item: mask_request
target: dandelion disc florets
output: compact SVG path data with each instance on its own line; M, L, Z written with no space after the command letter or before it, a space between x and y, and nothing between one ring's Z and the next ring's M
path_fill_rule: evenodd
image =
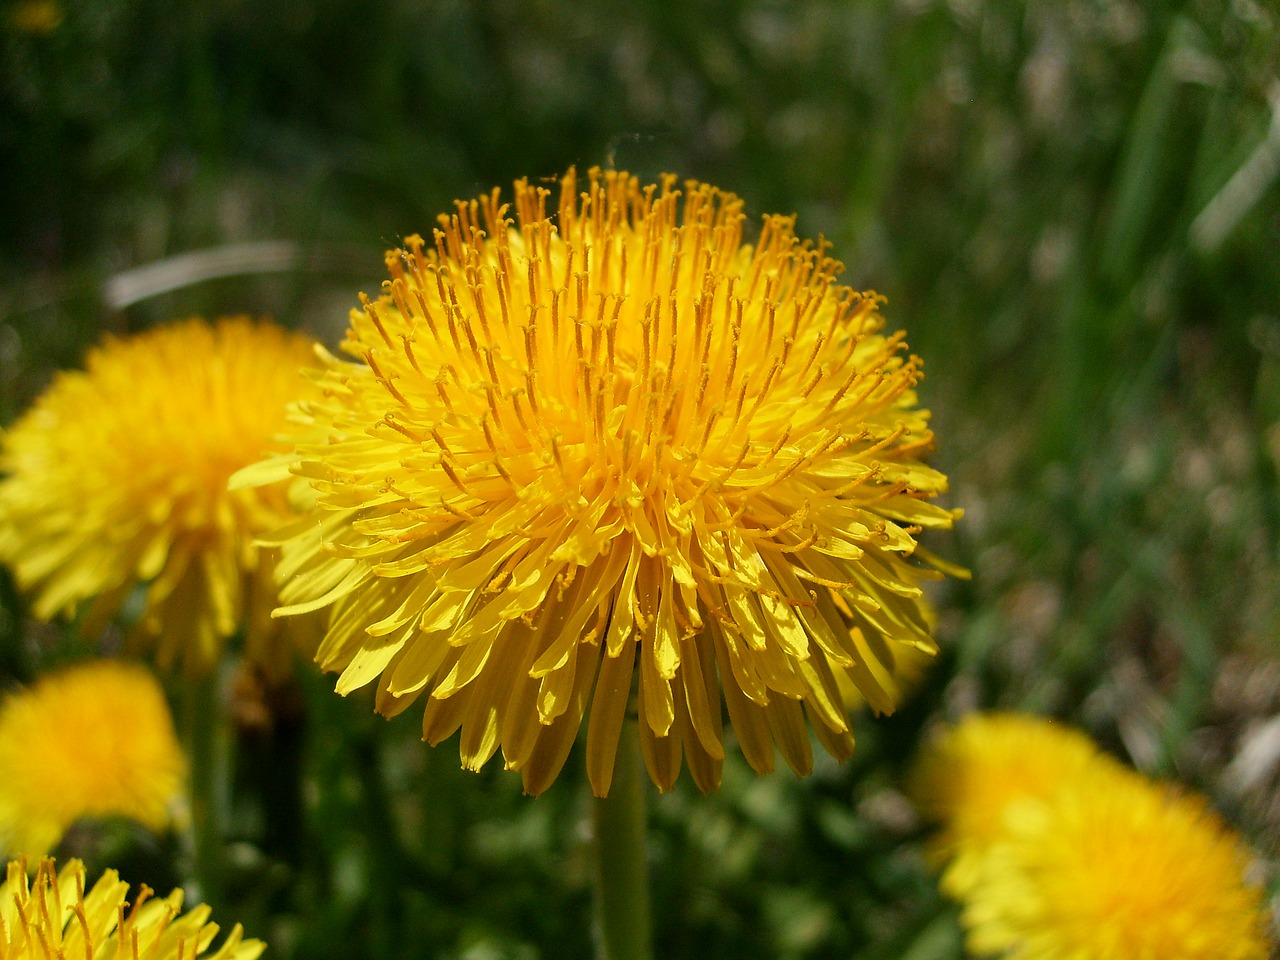
M51 859L39 863L33 880L29 878L25 860L8 862L6 879L0 885L0 957L4 960L44 960L68 958L146 958L156 960L256 960L266 948L261 941L244 939L241 926L237 923L216 950L210 950L220 926L209 921L211 910L204 904L182 913L183 891L175 890L165 898L154 898L150 889L142 885L131 902L126 900L130 889L114 870L106 870L91 888L86 887L86 871L80 860L67 861L59 871Z
M380 709L391 714L425 694L424 737L434 743L461 729L462 760L477 769L498 750L534 794L554 780L588 712L587 770L596 794L608 792L618 736L634 690L646 766L660 788L671 788L685 759L702 790L717 787L724 753L721 697L747 761L759 772L773 768L775 746L797 772L811 768L809 725L832 754L846 758L854 746L835 677L847 672L874 708L892 709L884 687L895 648L934 649L921 609L920 581L937 573L920 563L914 537L922 527L950 527L956 514L927 502L946 488L945 477L919 462L933 439L913 390L922 373L899 335L883 336L878 298L837 284L840 265L794 235L792 217L767 217L755 246L744 245L742 201L702 183L643 185L624 173L592 171L582 192L572 172L562 180L558 208L548 210L549 190L521 180L510 209L495 191L442 217L431 244L412 236L392 254L382 296L354 312L344 349L356 362L330 361L321 382L327 399L305 406L315 441L300 443L295 471L315 485L318 514L282 534L285 614L333 605L319 659L346 693L380 676ZM270 478L267 467L240 482Z
M244 626L248 655L274 675L290 660L277 646L279 628L268 616L276 601L270 562L263 562L253 536L284 523L293 514L283 485L229 493L227 481L236 470L272 452L275 438L284 428L286 403L301 397L307 385L298 368L314 362L310 341L273 326L240 318L209 324L191 319L125 339L111 338L88 354L85 370L64 372L0 441L0 551L0 561L12 567L20 585L34 593L33 612L43 620L88 605L85 628L90 633L114 616L137 585L145 584L145 603L132 637L134 647L154 647L161 667L183 665L189 673L204 673L219 654L225 639Z

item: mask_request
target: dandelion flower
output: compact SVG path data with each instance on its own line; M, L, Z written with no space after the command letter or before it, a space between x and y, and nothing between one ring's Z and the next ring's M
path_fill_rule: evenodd
M934 651L918 647L904 646L894 651L892 667L887 669L874 660L867 665L876 673L877 684L884 689L889 700L895 708L901 705L923 684L924 678L934 659ZM849 712L865 708L867 704L850 674L844 671L835 671L835 676L843 704ZM936 627L936 611L926 602L921 609L931 633Z
M325 399L306 404L294 472L310 480L318 500L314 515L280 533L283 614L330 607L330 626L317 657L345 694L379 677L379 709L391 715L425 695L424 738L435 744L459 730L463 765L476 770L499 749L533 795L553 781L587 717L586 769L596 795L608 794L623 715L637 711L646 766L660 789L671 788L685 760L703 791L718 786L724 752L721 695L741 749L757 772L773 768L775 746L797 773L811 769L810 727L833 755L845 759L854 747L836 678L846 672L877 710L893 707L878 674L901 648L935 649L921 610L921 581L941 574L914 538L923 527L948 528L957 514L929 502L947 488L944 476L920 462L934 441L914 391L922 370L899 334L884 335L878 297L841 286L825 246L796 239L793 217L766 216L757 243L744 246L742 201L705 183L643 185L625 173L592 170L582 192L572 171L561 181L558 208L548 211L549 189L517 182L512 212L495 191L442 217L431 244L414 235L390 255L382 296L353 312L344 350L355 362L330 359L320 383ZM278 462L241 475L245 484L278 477Z
M253 535L279 526L292 515L286 490L280 486L228 492L229 476L274 450L273 439L284 427L286 402L299 397L306 383L297 371L314 359L309 341L272 326L237 318L211 325L192 319L126 339L110 339L89 353L85 371L64 372L2 439L0 457L0 561L12 566L20 586L34 593L33 612L44 620L88 606L87 631L106 623L138 584L145 584L145 603L131 637L135 649L151 645L165 670L181 663L189 674L205 673L220 653L224 640L246 623L246 652L270 673L278 674L289 658L278 653L269 611L276 601L270 570Z
M972 714L925 747L915 767L908 790L924 816L942 825L931 849L937 861L946 863L942 886L953 896L964 896L977 881L991 845L1003 835L1010 808L1028 800L1043 800L1094 766L1115 766L1084 733L1043 718L1013 713Z
M11 695L0 703L0 851L40 856L55 847L68 827L80 818L118 815L133 818L153 830L163 830L180 810L185 778L185 761L177 741L167 703L156 679L143 667L112 661L94 661L44 676L28 689Z
M1006 835L993 846L983 881L969 894L963 915L973 952L998 953L1009 960L1155 960L1264 960L1269 956L1261 891L1245 883L1248 854L1243 845L1201 799L1149 781L1123 768L1096 768L1040 804L1022 806L1010 820Z
M64 20L64 12L60 3L55 0L21 0L12 4L7 11L8 26L16 32L39 36L50 34L57 30Z
M182 914L183 892L177 889L163 899L153 897L150 889L142 885L131 902L126 901L130 885L120 880L116 870L106 870L92 888L87 888L85 865L73 859L57 870L52 860L42 860L32 881L24 860L9 861L6 880L0 886L0 956L6 960L47 960L51 957L70 958L146 957L155 960L256 960L266 947L260 940L244 939L241 925L235 925L217 950L209 951L220 927L209 921L210 908L202 904Z

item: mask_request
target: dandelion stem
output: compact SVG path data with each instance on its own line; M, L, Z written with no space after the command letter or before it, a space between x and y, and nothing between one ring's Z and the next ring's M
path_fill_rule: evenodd
M182 732L190 770L189 781L191 812L191 873L195 887L193 899L206 903L218 902L222 892L222 846L227 800L225 793L229 780L229 739L219 695L219 680L216 669L201 678L184 678Z
M646 785L639 743L638 720L628 716L621 730L611 789L607 798L593 798L592 805L595 845L598 922L597 960L651 960L653 954L646 846Z

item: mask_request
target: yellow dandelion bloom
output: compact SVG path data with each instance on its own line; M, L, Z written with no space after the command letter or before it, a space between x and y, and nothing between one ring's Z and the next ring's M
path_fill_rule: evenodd
M893 651L893 662L890 668L877 670L878 664L868 665L879 675L876 679L883 688L889 701L895 708L903 704L922 683L925 675L934 658L932 653L921 648L908 647ZM836 679L841 699L847 710L852 711L866 707L867 703L851 676L845 672L836 672Z
M64 372L2 439L0 458L0 561L12 566L20 586L34 593L33 613L44 620L90 603L86 630L95 629L115 614L138 583L145 584L145 606L131 638L134 648L152 646L163 669L181 663L190 674L205 672L222 650L223 641L246 623L247 654L277 675L288 658L277 653L269 611L276 601L269 563L264 563L253 535L279 526L293 515L283 486L228 492L227 481L236 470L275 450L274 439L284 428L286 402L299 398L307 385L298 368L315 360L308 340L275 327L238 317L211 325L193 319L124 339L110 339L89 353L85 371Z
M260 940L244 939L241 925L235 925L216 950L210 950L220 926L209 921L211 910L205 904L182 913L183 891L175 890L165 898L154 898L150 889L142 885L132 902L125 901L130 888L113 869L105 871L91 889L87 887L85 866L78 860L67 861L59 871L51 859L40 862L33 881L29 878L25 860L9 861L6 880L0 886L0 960L48 960L52 957L96 960L145 957L154 960L256 960L266 947Z
M917 762L908 789L921 813L942 826L930 849L939 863L947 862L942 885L952 896L964 896L978 881L991 845L1003 835L1011 809L1028 800L1043 800L1093 767L1119 768L1118 764L1105 756L1084 733L1043 718L1013 713L972 714L925 746Z
M588 711L587 770L595 793L608 793L620 728L631 703L639 714L645 764L660 789L671 788L686 760L700 789L717 787L724 753L721 696L742 750L756 771L772 769L775 746L799 774L811 767L809 728L837 758L854 747L836 676L845 672L877 710L893 706L875 668L904 646L934 650L921 608L921 580L941 575L914 539L922 527L949 528L957 514L928 502L946 489L946 477L920 463L934 441L914 391L922 373L900 334L884 335L878 297L837 284L841 265L795 235L793 217L766 216L757 243L744 245L742 200L703 183L643 185L626 173L593 171L581 186L572 171L561 181L558 207L548 210L549 190L523 180L515 185L513 218L495 191L442 217L430 245L414 235L388 257L391 280L353 316L343 348L355 361L329 360L294 471L313 483L317 512L281 535L284 614L331 607L330 627L317 657L345 693L380 677L379 708L390 715L425 695L424 738L435 744L460 729L463 764L478 769L499 749L533 795L553 782ZM278 477L278 464L243 474L242 484Z
M54 32L64 21L64 12L60 3L55 0L19 0L8 8L7 13L8 24L15 32L37 35L45 35Z
M130 817L157 831L166 827L181 809L185 778L185 764L165 697L154 677L142 667L113 661L94 661L46 675L27 690L9 695L0 705L0 851L40 856L50 851L76 819L117 815Z
M875 674L877 684L884 689L889 700L895 708L903 704L922 684L929 667L934 661L934 651L913 646L898 645L893 651L891 662L883 664L876 660L868 661L868 667ZM836 671L835 676L841 697L846 709L851 712L868 706L850 674L843 671ZM936 610L927 602L922 602L921 612L931 633L936 629L937 619Z
M969 893L963 916L973 952L997 954L1012 960L1265 960L1269 956L1261 891L1244 882L1249 852L1201 799L1146 780L1125 768L1095 768L1042 803L1022 806L1009 820L1007 834L993 846L982 882Z

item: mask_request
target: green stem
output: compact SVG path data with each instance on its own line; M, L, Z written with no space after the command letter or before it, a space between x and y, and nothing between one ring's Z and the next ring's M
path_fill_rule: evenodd
M191 814L191 871L194 899L207 903L216 903L222 898L222 868L223 834L228 806L230 747L225 715L219 696L219 681L216 670L203 678L183 678L183 706L182 730L189 768L189 790Z
M638 721L629 716L622 727L611 790L607 798L592 798L595 843L598 931L597 952L599 960L652 960L653 955L646 847L646 780L640 751Z

